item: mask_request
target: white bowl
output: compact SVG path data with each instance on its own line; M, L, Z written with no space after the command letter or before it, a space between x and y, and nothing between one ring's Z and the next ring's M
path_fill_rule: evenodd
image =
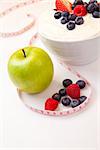
M55 1L53 0L51 0L51 4L47 4L46 7L47 7L46 11L41 12L40 18L39 19L39 23L38 30L40 37L41 40L48 49L53 52L54 55L60 60L66 63L73 65L82 65L90 63L97 59L98 55L99 57L100 45L100 19L97 19L93 18L91 14L87 14L84 18L84 24L80 26L76 26L76 29L72 31L67 31L66 29L66 25L63 25L61 24L59 18L58 20L53 17L55 12L53 9L54 7L55 9Z
M97 59L99 55L100 47L100 36L98 35L97 37L93 37L89 39L85 40L68 42L66 41L59 41L50 39L46 37L40 33L39 32L40 38L44 44L49 50L53 52L53 53L59 60L72 65L82 65L90 63Z

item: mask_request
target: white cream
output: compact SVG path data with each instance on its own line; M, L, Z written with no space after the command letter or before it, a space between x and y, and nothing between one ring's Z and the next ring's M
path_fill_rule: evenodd
M52 7L52 10L50 9L44 12L41 16L39 20L39 33L46 37L47 38L52 40L63 41L78 41L88 39L94 37L92 36L97 36L99 34L100 36L100 18L93 18L91 14L87 14L84 18L84 24L82 25L76 25L76 27L73 31L72 29L71 31L66 28L66 25L62 25L60 22L60 19L58 19L58 20L54 18L54 14L55 12Z

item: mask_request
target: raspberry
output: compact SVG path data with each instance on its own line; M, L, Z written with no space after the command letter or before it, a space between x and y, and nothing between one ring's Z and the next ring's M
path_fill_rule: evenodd
M78 5L73 9L75 10L73 10L75 15L80 16L85 16L87 13L87 11L85 7L83 6L85 5Z
M62 11L72 12L72 4L67 0L68 1L64 0L63 1L61 0L56 0L55 6L56 4L56 9Z
M49 110L54 111L58 106L59 102L58 101L51 98L48 98L45 103L45 110Z
M80 96L80 89L78 85L76 84L73 84L69 85L66 89L66 91L67 95L74 99L78 99Z

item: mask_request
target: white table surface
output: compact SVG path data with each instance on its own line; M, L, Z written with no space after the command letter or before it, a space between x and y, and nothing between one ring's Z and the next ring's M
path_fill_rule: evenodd
M0 146L1 150L6 149L38 149L59 149L64 150L62 149L75 150L99 150L100 130L100 92L99 87L100 89L100 59L91 64L84 66L74 67L77 71L84 75L92 84L93 88L93 101L91 105L83 112L77 115L68 117L55 117L45 116L32 112L26 108L20 100L17 94L16 89L12 83L9 79L7 71L7 64L9 57L13 52L19 48L27 45L34 32L32 28L31 30L19 36L11 38L5 38L7 39L0 38ZM23 13L21 8L13 15L9 14L6 18L0 19L0 31L9 31L16 30L22 26L23 26L23 22L27 24L28 19L25 21L23 21L23 17L25 17L25 12L32 12L34 6L29 6L26 11L23 7ZM0 3L0 11L12 5L14 3ZM37 46L42 46L39 42ZM21 16L16 18L16 15ZM15 25L18 24L18 26Z

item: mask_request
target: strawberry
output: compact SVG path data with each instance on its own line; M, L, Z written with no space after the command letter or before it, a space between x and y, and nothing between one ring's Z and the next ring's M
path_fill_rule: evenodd
M73 11L76 16L85 16L87 13L87 11L85 7L83 6L85 5L77 5L74 9Z
M56 0L56 4L55 2L56 8L57 10L70 12L71 14L72 10L72 4L67 0Z
M51 98L48 98L45 103L45 110L49 110L54 111L58 106L59 102L58 101Z
M78 99L80 96L80 89L78 85L76 84L73 84L69 85L66 89L66 91L67 95L74 99Z

